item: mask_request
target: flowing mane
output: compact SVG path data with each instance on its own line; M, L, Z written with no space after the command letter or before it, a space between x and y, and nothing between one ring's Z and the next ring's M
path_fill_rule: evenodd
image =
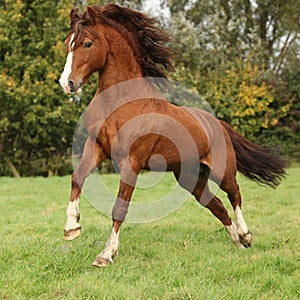
M92 30L87 28L87 26L99 23L110 26L118 31L125 37L133 51L142 71L143 77L162 77L166 78L165 70L172 71L173 67L171 60L175 53L166 45L171 39L165 32L158 27L159 21L155 18L151 18L142 13L110 3L103 7L97 6L92 6L83 14L79 13L79 8L75 8L71 13L70 34L75 33L74 48L78 47L82 43L83 39L86 34L92 38L96 35ZM96 15L96 20L91 16L91 12Z

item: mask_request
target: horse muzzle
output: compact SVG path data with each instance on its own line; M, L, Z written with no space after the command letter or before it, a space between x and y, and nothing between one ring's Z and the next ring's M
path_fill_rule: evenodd
M70 80L68 82L68 88L71 94L76 94L81 92L82 88L82 81L80 81L80 82L76 84L74 81Z
M82 88L82 83L81 79L77 84L75 81L68 79L70 80L65 80L62 75L59 81L60 84L62 88L66 94L76 94L81 92Z

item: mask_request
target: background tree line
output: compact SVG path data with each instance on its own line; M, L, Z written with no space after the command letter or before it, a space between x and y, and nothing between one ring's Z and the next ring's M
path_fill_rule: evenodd
M218 117L225 120L240 132L255 142L274 147L291 160L300 160L300 32L300 0L281 1L277 0L162 0L159 8L152 7L150 13L159 17L164 28L169 31L174 40L172 46L177 54L174 64L177 70L168 76L199 92L202 98L210 104ZM106 1L0 0L0 83L0 175L30 176L37 175L66 174L72 170L71 159L71 147L74 130L79 117L93 96L96 86L96 77L91 78L80 97L65 95L57 82L65 62L65 51L64 40L68 31L70 10L74 5L81 6L97 4L103 5ZM117 2L136 9L145 9L143 0L119 1Z
M176 61L177 69L176 78L195 87L208 103L212 106L218 117L225 120L247 137L258 143L274 147L291 159L300 160L300 53L299 49L300 15L300 0L283 1L277 0L219 0L197 1L165 0L165 4L171 9L171 21L169 27L178 42L174 44L180 59Z

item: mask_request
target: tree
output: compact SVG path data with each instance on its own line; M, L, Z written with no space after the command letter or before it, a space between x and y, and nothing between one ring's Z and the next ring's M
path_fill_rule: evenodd
M276 99L270 87L261 76L261 72L258 67L238 60L235 65L225 66L209 74L207 81L207 93L204 98L214 107L217 117L224 120L237 130L241 132L244 136L253 140L260 134L262 130L271 128L278 124L280 118L285 117L291 106L291 101L274 109L274 104Z
M286 1L274 0L212 0L204 1L172 0L165 0L164 5L169 7L171 16L170 21L166 23L176 42L173 47L179 54L176 60L177 71L174 78L182 81L198 90L212 106L219 116L224 118L238 130L250 136L253 140L261 143L266 136L271 136L277 144L282 143L277 139L285 139L282 132L289 136L294 136L297 121L299 108L298 99L293 89L297 86L293 82L298 73L295 66L299 65L300 0L290 0ZM241 81L248 74L252 76L255 69L255 75L251 80ZM251 107L247 107L246 95L253 100ZM273 132L279 132L279 127L285 127L275 140ZM264 113L260 112L258 104L264 108ZM264 93L265 97L257 94L258 90ZM234 72L240 77L236 79ZM251 111L252 117L248 118ZM235 112L239 108L241 112ZM265 139L269 144L269 139Z
M0 121L0 175L12 173L16 176L20 175L38 175L63 174L71 170L71 159L70 150L72 145L73 135L79 117L88 103L92 98L96 89L96 77L92 78L80 96L72 97L65 95L59 85L58 80L63 69L66 51L64 41L69 30L69 14L74 5L83 6L97 4L101 5L106 1L76 1L72 2L65 0L58 1L48 0L6 0L0 2L1 13L0 18L0 60L1 78L0 93L1 100ZM142 2L138 0L131 1L131 6L137 8Z
M9 162L8 166L12 169L17 169L21 175L37 175L64 172L66 168L64 156L67 149L71 145L73 133L79 113L82 109L80 105L70 102L60 89L58 79L64 63L65 48L63 42L68 30L68 17L70 8L60 1L15 1L7 0L0 3L2 11L0 22L3 29L0 35L0 51L1 79L0 94L1 98L0 125L0 135L1 167L2 173L6 170L5 163Z
M230 61L235 57L251 59L253 63L266 69L272 69L279 74L289 54L299 50L292 47L299 41L300 25L299 21L300 11L300 0L292 0L286 1L274 0L258 0L254 1L248 0L218 0L198 1L176 0L165 0L164 3L169 6L172 15L172 19L178 15L184 15L188 22L187 27L192 23L199 33L197 40L202 48L202 53L206 52L209 58L208 62L215 62L215 66Z

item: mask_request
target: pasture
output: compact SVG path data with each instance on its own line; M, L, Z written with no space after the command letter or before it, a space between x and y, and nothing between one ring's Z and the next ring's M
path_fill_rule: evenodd
M239 176L238 178L243 198L243 210L246 221L255 238L252 248L243 251L235 248L221 223L208 210L201 208L191 197L183 206L170 216L157 222L139 225L124 223L121 230L121 242L118 256L114 258L115 263L104 269L91 267L91 263L103 248L111 229L111 219L102 215L83 197L81 203L81 224L83 228L81 237L71 242L64 242L63 237L63 230L70 189L70 177L34 178L0 178L0 209L1 213L0 248L0 299L244 299L300 299L300 165L288 169L287 179L275 190L260 186ZM153 197L153 190L137 190L134 197ZM171 174L162 184L155 187L156 192L163 191L168 181L174 181ZM233 212L225 195L219 194L232 216ZM115 175L105 175L108 183L118 181Z

